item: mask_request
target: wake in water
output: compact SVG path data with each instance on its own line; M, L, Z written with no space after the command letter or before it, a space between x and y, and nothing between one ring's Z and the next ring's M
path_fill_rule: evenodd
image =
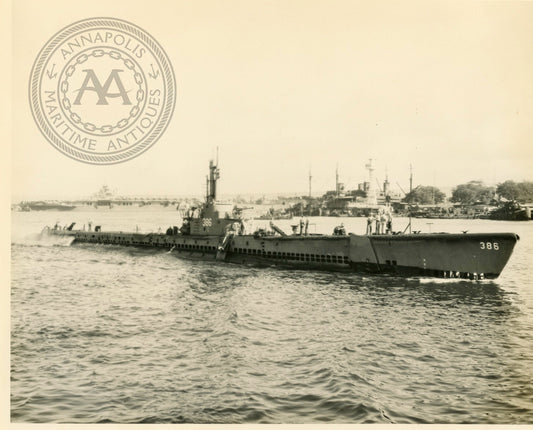
M57 236L53 236L46 234L44 231L40 233L20 234L12 234L11 241L11 245L28 246L43 246L47 247L54 246L70 246L74 240L74 237L70 236L63 237Z
M486 279L467 280L459 278L442 278L420 277L411 277L407 280L413 280L418 282L423 285L424 284L434 285L441 284L455 284L453 285L460 284L466 286L472 285L472 284L476 283L491 284L495 284L494 280Z

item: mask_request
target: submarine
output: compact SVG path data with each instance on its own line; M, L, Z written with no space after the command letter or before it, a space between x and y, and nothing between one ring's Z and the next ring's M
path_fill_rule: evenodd
M167 229L164 233L148 233L113 231L103 231L99 225L90 231L74 229L75 222L66 229L45 227L41 234L72 238L72 245L79 243L159 248L169 250L179 257L258 266L276 266L293 269L337 271L412 277L455 278L477 280L497 278L505 267L519 238L518 234L510 233L417 233L371 234L359 235L342 231L332 235L320 234L308 234L302 230L289 235L271 222L271 230L261 229L253 233L246 233L242 217L225 214L221 216L217 207L217 180L221 177L217 162L210 160L205 201L200 207L184 215L182 226Z

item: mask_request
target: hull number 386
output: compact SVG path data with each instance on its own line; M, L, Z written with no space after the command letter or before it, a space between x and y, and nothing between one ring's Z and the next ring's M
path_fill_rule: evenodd
M499 244L496 242L480 242L480 249L493 250L498 251L499 249Z

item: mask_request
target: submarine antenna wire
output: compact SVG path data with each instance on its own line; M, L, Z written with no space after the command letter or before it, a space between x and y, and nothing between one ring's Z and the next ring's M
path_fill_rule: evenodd
M409 233L411 233L411 218L409 215L409 220L408 224L404 230L403 230L402 234L405 234L406 230L409 229Z

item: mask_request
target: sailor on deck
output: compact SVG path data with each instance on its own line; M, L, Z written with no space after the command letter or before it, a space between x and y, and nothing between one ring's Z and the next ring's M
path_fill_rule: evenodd
M367 235L371 235L372 233L372 226L374 219L374 217L370 214L367 219L367 224L366 233Z
M381 226L381 234L385 234L386 233L387 219L385 212L383 211L380 216Z
M334 230L334 235L346 235L346 231L344 227L343 223L341 223L340 226L335 227Z

